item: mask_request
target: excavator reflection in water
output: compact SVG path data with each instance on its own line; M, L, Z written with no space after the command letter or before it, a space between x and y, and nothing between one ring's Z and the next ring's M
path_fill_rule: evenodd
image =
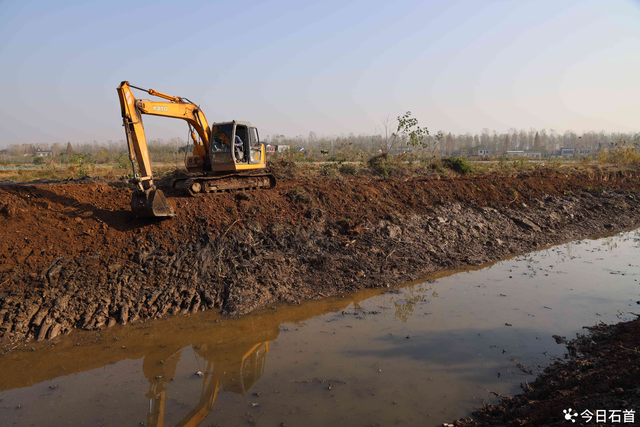
M279 329L275 328L261 332L260 336L244 336L238 340L200 345L192 345L193 352L204 361L205 369L197 373L203 380L199 403L182 419L174 426L199 426L212 411L221 387L230 392L245 395L263 374L270 342L278 337ZM149 382L149 390L146 396L150 399L147 425L153 427L163 427L168 384L173 378L183 351L170 348L160 348L157 352L147 355L143 362L143 371Z
M205 313L187 317L178 316L162 321L150 323L144 327L134 324L109 329L101 332L98 337L78 333L78 342L71 337L62 340L54 346L48 345L47 357L43 357L40 351L22 351L18 357L3 357L0 392L21 388L32 388L40 396L39 384L59 378L65 378L73 374L80 378L94 380L89 372L120 361L142 359L143 371L149 385L145 395L149 400L147 426L198 426L211 412L221 389L242 395L246 394L265 373L267 356L271 342L277 340L282 323L298 324L316 316L347 310L350 305L355 312L362 310L359 302L380 293L380 289L368 289L346 296L330 297L315 301L305 301L298 305L284 306L235 319L213 319ZM172 382L183 354L190 356L193 351L199 363L191 368L189 381L201 386L200 399L181 420L174 419L175 409L173 397L180 398L188 384L181 383L183 376ZM84 411L78 411L77 418L69 412L64 416L70 424L87 424ZM126 349L105 344L115 340L126 343ZM138 413L138 409L125 405L120 408L125 413ZM93 416L102 416L97 406L89 407L89 413L96 412ZM192 367L192 359L185 357L184 363ZM203 376L192 377L199 368ZM67 402L72 408L80 402ZM120 390L125 391L128 385L124 384ZM37 413L45 418L48 414Z

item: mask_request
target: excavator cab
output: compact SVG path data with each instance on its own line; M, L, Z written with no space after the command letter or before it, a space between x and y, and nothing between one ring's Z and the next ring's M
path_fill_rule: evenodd
M251 126L250 122L233 121L229 122L213 123L212 128L213 141L210 147L211 170L214 172L233 171L247 169L244 165L260 165L263 161L264 151L260 143L257 128ZM250 169L255 169L255 166L250 166Z

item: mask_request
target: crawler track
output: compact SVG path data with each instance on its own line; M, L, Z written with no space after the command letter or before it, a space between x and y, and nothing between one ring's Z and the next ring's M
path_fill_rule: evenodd
M204 193L211 193L226 192L242 190L267 189L275 187L276 183L276 178L271 174L257 174L255 175L236 175L213 177L198 177L177 179L173 181L173 188L183 188L189 195L194 196Z

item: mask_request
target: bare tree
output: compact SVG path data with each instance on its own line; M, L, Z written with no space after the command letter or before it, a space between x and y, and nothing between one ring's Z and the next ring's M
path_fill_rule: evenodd
M390 115L388 115L381 120L380 129L376 128L376 132L379 136L380 141L381 145L381 149L384 153L388 154L391 149L399 142L397 133L393 131L396 127L395 120L391 119Z
M534 151L541 151L541 141L540 136L538 132L535 133L535 134L533 146Z

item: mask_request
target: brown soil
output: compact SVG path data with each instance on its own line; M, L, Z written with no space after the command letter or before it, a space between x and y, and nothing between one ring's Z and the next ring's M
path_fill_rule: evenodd
M452 424L457 427L513 426L617 425L640 425L640 318L633 321L614 325L606 325L590 328L592 334L585 336L580 336L568 344L568 349L573 356L569 362L557 362L547 368L533 383L524 385L524 392L512 398L503 398L498 406L488 405L473 413L473 418L458 420ZM596 422L597 410L606 410L606 422ZM564 411L570 409L574 423L566 420ZM627 420L621 411L634 411L633 417L627 412ZM593 418L589 421L587 410L591 413Z
M482 263L550 244L640 225L639 172L598 172L568 175L546 170L527 174L385 180L361 178L322 180L282 180L275 189L250 192L215 194L192 199L163 186L178 216L165 220L136 219L129 211L131 190L122 184L87 181L44 184L0 185L0 336L4 340L51 338L77 328L94 329L144 319L215 308L228 315L239 315L278 300L296 302L359 289L394 285L443 268Z

